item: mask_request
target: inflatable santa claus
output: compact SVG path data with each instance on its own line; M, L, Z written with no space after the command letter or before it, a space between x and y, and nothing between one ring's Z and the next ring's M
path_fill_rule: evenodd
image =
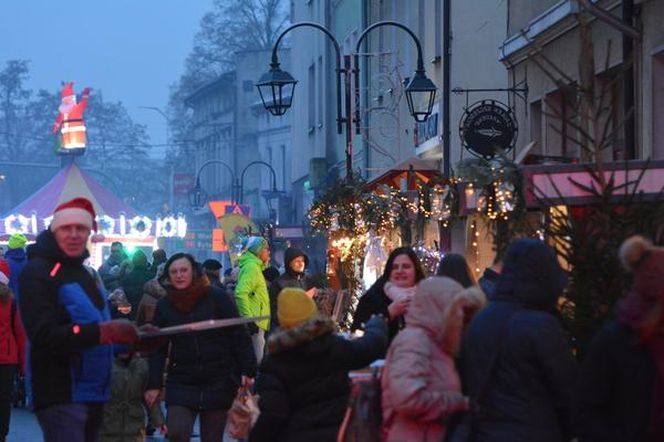
M77 104L77 98L73 89L73 82L69 82L64 85L61 94L61 103L59 107L59 113L52 130L54 134L60 132L60 146L61 150L68 151L78 149L85 149L87 140L85 123L84 125L83 115L88 103L90 88L84 88L81 100Z

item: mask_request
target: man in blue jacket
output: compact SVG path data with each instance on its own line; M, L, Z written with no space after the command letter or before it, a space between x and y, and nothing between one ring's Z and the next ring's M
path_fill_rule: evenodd
M97 440L102 417L103 404L110 399L110 379L113 354L112 343L134 345L138 339L136 327L127 321L111 321L105 290L83 264L89 256L86 246L92 230L96 227L94 209L90 201L84 198L76 198L60 205L55 209L50 227L38 236L35 244L28 248L28 262L19 279L21 289L20 312L31 346L29 356L33 387L34 408L46 441L91 442Z

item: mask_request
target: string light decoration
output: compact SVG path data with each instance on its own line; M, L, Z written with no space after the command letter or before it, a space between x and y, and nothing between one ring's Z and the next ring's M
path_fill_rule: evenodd
M377 191L372 191L361 177L354 175L351 181L339 180L318 199L314 202L307 214L312 231L328 235L329 246L338 260L347 286L353 298L359 297L362 278L362 261L366 252L367 241L370 235L382 236L398 227L402 229L402 238L414 221L420 225L427 219L433 219L441 222L447 228L458 214L458 199L457 190L459 179L445 179L441 176L433 177L427 184L419 185L417 189L403 192L385 185ZM423 264L430 273L434 273L442 255L436 250L420 245L419 250Z
M382 197L370 190L364 180L356 175L350 181L340 180L334 185L313 204L308 213L309 222L314 231L328 236L329 244L333 258L338 258L341 272L343 279L350 298L349 311L344 312L344 324L352 313L361 293L362 283L361 277L362 271L361 264L365 253L367 240L370 232L377 235L382 235L396 227L396 219L393 212L391 199Z
M458 184L462 181L458 178L454 177L447 179L441 176L431 178L431 180L425 185L420 188L420 197L418 209L421 215L426 219L433 219L439 221L446 228L450 226L454 219L458 216L459 211Z
M423 270L427 276L435 276L439 263L445 254L439 250L437 243L436 242L434 248L427 247L421 240L413 248L414 251L419 260Z
M519 202L523 196L520 187L520 173L517 165L506 157L501 156L490 160L478 158L471 158L460 161L457 167L462 180L467 183L466 196L472 196L477 192L476 207L477 212L482 214L492 221L497 220L507 221L520 206Z
M481 270L480 267L479 237L479 232L477 228L477 224L476 220L472 220L470 230L471 239L471 251L473 258L473 269L476 276L479 276Z
M390 207L390 201L369 190L365 181L355 175L350 182L344 181L339 181L333 186L313 204L308 213L309 222L313 230L320 233L331 234L336 238L355 238L365 235L370 231L381 234L395 227L395 219Z

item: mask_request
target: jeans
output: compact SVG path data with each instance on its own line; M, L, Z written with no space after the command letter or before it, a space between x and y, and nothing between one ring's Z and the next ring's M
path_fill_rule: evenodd
M262 359L264 354L265 344L265 330L259 329L257 333L251 335L252 344L256 356L257 362L260 365Z
M201 411L182 406L172 405L168 407L167 414L168 442L189 442L197 415L200 417L200 442L221 442L225 427L227 415L227 410L207 410Z
M44 436L44 442L97 442L99 437L99 432L102 420L103 404L98 403L81 404L77 403L55 405L36 411L37 417Z
M11 410L12 395L14 382L14 376L16 369L16 365L4 364L0 366L0 440L4 440L8 434Z

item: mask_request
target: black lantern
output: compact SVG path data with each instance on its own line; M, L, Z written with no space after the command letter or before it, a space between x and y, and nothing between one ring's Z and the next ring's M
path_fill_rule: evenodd
M428 78L424 72L418 70L413 77L406 88L406 95L408 107L411 114L417 122L424 122L431 115L435 99L436 91L436 87L432 81Z
M190 191L188 195L190 206L195 209L199 209L203 207L206 203L208 197L206 193L202 188L200 184L200 180L197 180L195 187Z
M295 84L298 82L288 72L282 71L279 67L279 63L272 63L270 71L262 75L256 85L265 109L275 116L281 116L291 107Z

